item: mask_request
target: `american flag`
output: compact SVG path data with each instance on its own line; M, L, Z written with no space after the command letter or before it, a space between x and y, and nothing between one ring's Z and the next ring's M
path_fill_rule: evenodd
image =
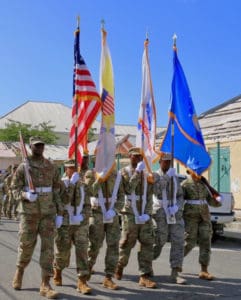
M109 94L107 90L103 88L101 99L103 103L102 110L104 116L110 115L114 114L114 98Z
M75 32L74 57L74 63L73 86L73 96L72 119L72 126L70 131L69 150L69 158L76 159L79 164L81 164L82 159L84 151L87 151L87 137L88 131L96 117L101 107L101 101L94 82L82 56L81 56L79 48L79 27Z

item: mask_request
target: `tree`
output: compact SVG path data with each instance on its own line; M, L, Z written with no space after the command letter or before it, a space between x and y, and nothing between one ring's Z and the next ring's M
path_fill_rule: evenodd
M0 129L0 141L7 142L14 142L19 141L19 132L21 131L23 138L25 143L29 143L29 138L32 136L37 136L41 137L46 144L55 144L58 138L54 133L53 130L56 126L49 125L50 121L41 123L33 127L29 124L27 124L12 120L9 119L7 125L6 123L6 128L2 129Z

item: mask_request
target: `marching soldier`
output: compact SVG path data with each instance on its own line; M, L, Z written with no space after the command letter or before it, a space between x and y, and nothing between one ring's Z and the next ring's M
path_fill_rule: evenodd
M61 200L59 195L60 191L60 180L57 168L47 159L43 155L45 145L41 138L37 137L30 137L31 156L27 158L28 167L25 162L20 164L13 177L12 184L13 195L19 202L18 210L20 217L19 240L17 263L17 268L13 280L12 285L15 290L21 290L24 270L30 262L37 240L39 234L41 242L40 264L42 281L40 287L40 295L44 296L50 299L54 299L58 296L57 292L52 289L50 283L50 279L53 274L54 244L55 225L56 213L63 216L63 210ZM29 185L29 179L30 175L33 183L34 191Z
M184 231L183 210L184 202L182 189L175 173L175 169L170 168L171 162L171 153L164 153L160 158L159 162L160 164L160 169L154 173L154 177L155 181L154 184L153 207L153 218L156 224L156 230L154 248L153 246L154 254L154 259L157 259L161 253L163 247L170 237L171 248L170 253L171 279L172 283L183 284L187 281L177 274L182 271L182 266L184 254ZM171 180L173 180L173 187L171 184Z
M120 173L113 170L105 182L100 182L97 180L93 183L93 176L91 177L90 171L85 174L91 184L92 181L93 187L91 201L91 213L89 229L89 239L90 241L88 251L88 260L90 271L91 272L97 258L99 251L103 244L104 238L106 238L106 245L107 245L105 257L105 277L103 281L103 286L109 289L115 290L119 287L113 282L112 278L114 274L118 259L118 254L120 235L120 230L119 217L118 215L124 204L124 193Z
M89 196L83 181L79 181L80 177L76 169L75 160L69 160L64 163L65 169L65 176L62 178L64 189L62 196L62 200L64 204L64 211L63 220L60 216L58 225L57 234L55 241L56 245L56 249L54 267L54 281L55 285L60 286L62 285L62 273L63 269L69 266L72 243L75 247L76 263L77 274L78 274L77 290L83 294L90 294L91 290L86 281L89 274L87 254L88 244L88 232L90 209L90 205Z
M198 176L192 172L189 178L183 181L181 185L182 185L184 196L185 201L184 212L183 217L184 215L185 228L186 236L185 240L184 257L196 246L198 240L199 248L199 262L201 266L201 271L199 274L199 278L207 280L211 280L214 279L214 276L208 272L208 266L210 261L211 249L212 226L211 222L211 218L209 210L208 204L215 207L221 206L221 198L218 192L213 189L209 184L206 179L202 176ZM215 195L211 192L215 191Z
M131 164L121 170L125 196L125 205L121 212L122 214L122 233L119 248L119 258L115 274L116 279L121 280L124 268L128 263L131 251L131 249L135 246L137 239L140 244L140 248L138 252L138 261L140 277L139 281L139 285L149 288L156 288L156 283L151 280L152 273L153 245L154 240L153 227L151 218L152 210L152 203L153 185L148 182L147 174L143 171L145 167L141 153L141 148L134 147L129 150Z

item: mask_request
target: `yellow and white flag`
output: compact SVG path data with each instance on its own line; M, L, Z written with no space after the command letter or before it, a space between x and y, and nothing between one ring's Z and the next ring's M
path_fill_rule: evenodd
M115 136L115 117L114 94L114 84L112 62L108 45L106 39L107 33L102 27L102 47L101 51L100 72L100 90L102 105L101 111L102 111L101 123L101 127L99 135L99 139L96 148L96 157L95 168L97 176L101 181L105 181L109 176L111 172L115 166L115 153L116 149Z

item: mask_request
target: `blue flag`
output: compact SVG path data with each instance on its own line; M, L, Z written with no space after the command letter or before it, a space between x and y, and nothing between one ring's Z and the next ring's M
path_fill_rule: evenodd
M173 153L173 158L174 158L186 167L194 172L198 175L200 175L211 165L211 158L205 147L204 141L197 117L188 85L181 65L177 55L176 47L174 47L174 58L173 56L174 71L172 85L171 106L169 112L169 119L167 131L160 147L160 151Z

